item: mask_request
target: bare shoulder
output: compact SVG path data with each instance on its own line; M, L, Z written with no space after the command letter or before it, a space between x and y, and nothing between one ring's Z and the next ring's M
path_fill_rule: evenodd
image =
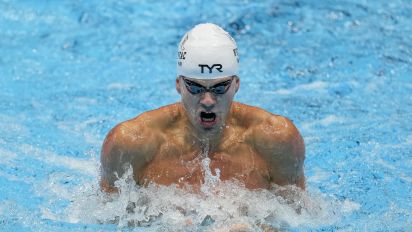
M265 131L269 128L278 130L282 130L285 132L296 129L292 121L287 118L283 116L273 114L261 108L244 104L242 103L234 102L232 108L232 112L233 110L236 120L247 129L252 129L257 130L261 129ZM271 133L270 135L275 135ZM260 136L262 133L259 133ZM281 135L283 134L276 134Z
M261 121L253 127L254 133L256 140L256 145L264 149L266 148L269 149L277 147L293 146L294 150L302 147L303 145L303 140L298 130L291 120L283 116L268 113L266 114L261 114ZM298 155L302 152L294 152L290 155Z
M122 176L126 168L131 165L136 179L145 166L153 159L164 139L163 132L178 116L178 105L174 104L173 105L165 106L155 110L145 112L134 118L118 124L109 132L104 141L101 152L101 157L102 177L101 184L102 188L108 191L112 191L114 183L117 178Z
M119 148L123 150L131 150L139 148L140 145L144 144L144 140L148 138L152 137L152 133L150 129L146 127L144 121L138 118L130 120L120 123L113 128L107 135L104 141L102 151L102 155L115 155L111 151L114 147Z
M305 158L305 148L303 139L293 122L284 116L276 115L257 107L253 107L242 104L245 117L249 119L249 123L246 130L250 131L249 142L254 148L268 163L271 169L271 177L274 183L281 184L296 184L304 189L303 163Z
M110 154L110 148L117 146L127 150L133 150L147 148L154 145L162 139L162 131L170 124L177 120L178 108L177 103L172 105L165 106L158 109L145 112L132 119L123 122L115 126L107 135L103 145L102 154Z

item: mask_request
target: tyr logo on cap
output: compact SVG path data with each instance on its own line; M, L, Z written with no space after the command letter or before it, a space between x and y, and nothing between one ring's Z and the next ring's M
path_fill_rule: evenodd
M223 72L222 69L223 68L222 64L214 64L210 67L209 65L205 64L199 64L199 66L201 69L201 73L204 73L204 68L207 67L209 71L209 73L212 73L213 68L217 67L216 68L216 70L220 71L218 72Z

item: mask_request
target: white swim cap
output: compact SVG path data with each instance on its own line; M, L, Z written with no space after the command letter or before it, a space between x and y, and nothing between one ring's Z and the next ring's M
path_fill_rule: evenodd
M191 78L204 79L213 79L230 76L238 74L238 65L239 61L236 43L230 35L220 27L211 23L207 23L205 24L198 24L193 29L186 33L179 44L177 64L177 75L180 75Z

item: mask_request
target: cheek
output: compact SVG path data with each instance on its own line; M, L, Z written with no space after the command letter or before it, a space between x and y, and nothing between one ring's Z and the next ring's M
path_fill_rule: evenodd
M181 100L187 112L192 115L195 114L197 105L197 100L194 98L190 96L182 95L182 99Z
M221 113L222 115L220 116L225 116L229 110L230 108L230 99L228 98L221 98L223 99L219 99L219 100L215 107L215 110Z
M232 92L228 92L225 96L220 99L220 101L221 105L225 107L229 107L233 100L234 94Z
M230 111L231 104L233 100L233 96L235 96L231 93L227 93L229 94L224 97L225 98L220 99L219 106L218 106L220 110L226 114Z

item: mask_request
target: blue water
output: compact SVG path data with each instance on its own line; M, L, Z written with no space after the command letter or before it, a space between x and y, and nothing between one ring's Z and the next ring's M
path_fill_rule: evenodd
M308 207L308 216L290 213L291 206L276 200L275 196L243 190L245 200L256 199L256 213L238 219L243 222L264 218L258 212L276 211L283 228L292 231L412 231L412 2L406 0L382 1L351 0L345 1L261 1L257 3L246 1L168 1L153 3L149 1L16 1L0 0L0 231L68 231L159 230L180 230L173 222L182 220L176 210L164 209L164 219L145 226L129 227L122 222L129 220L124 206L132 196L159 194L158 198L182 202L191 200L188 206L201 208L200 213L215 210L218 219L221 212L208 204L212 202L194 197L179 198L179 190L167 188L143 190L131 184L123 183L129 190L114 201L112 209L104 201L108 199L98 190L100 146L107 132L116 124L148 110L179 101L174 85L177 45L184 33L199 22L214 22L231 33L239 46L241 87L236 97L237 101L261 107L273 113L284 115L293 120L302 133L306 143L305 173L307 178L308 198L314 206ZM189 231L208 231L214 224L200 226L195 224ZM150 210L163 209L170 204L164 202ZM120 217L120 222L108 224L108 218ZM222 198L227 201L212 201L223 206L233 198ZM215 225L228 223L223 218ZM319 212L315 210L317 203L322 206Z

